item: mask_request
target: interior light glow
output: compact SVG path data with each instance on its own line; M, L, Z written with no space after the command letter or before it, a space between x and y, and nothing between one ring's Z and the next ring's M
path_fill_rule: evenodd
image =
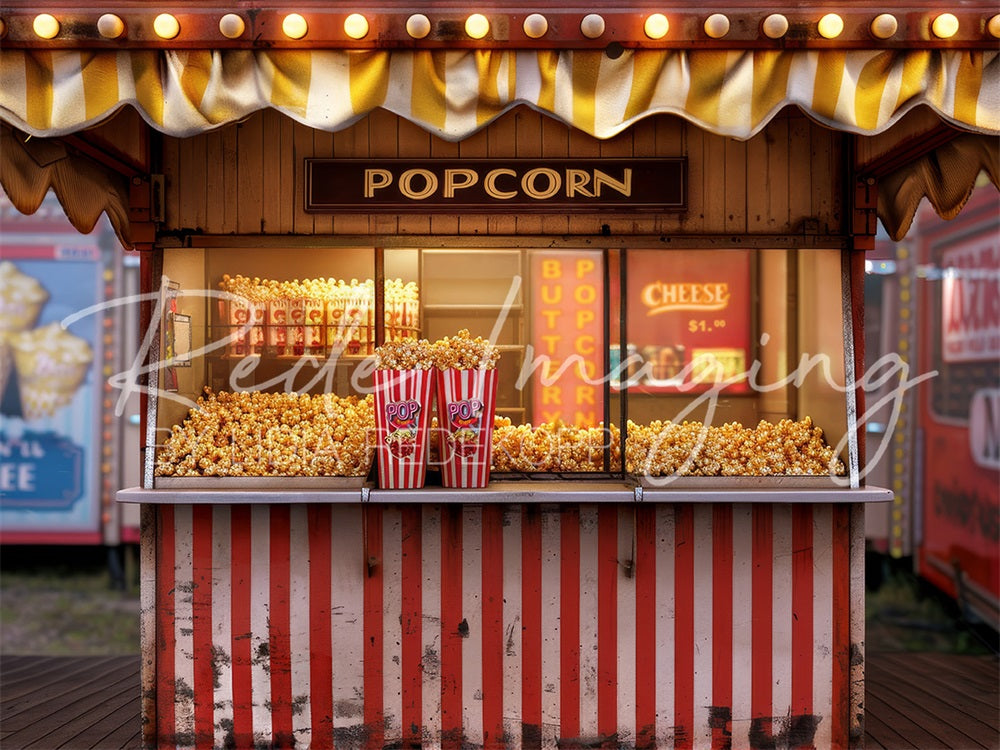
M165 13L157 15L153 22L154 33L159 37L163 39L173 39L179 34L180 26L176 18L170 14Z
M718 39L726 36L730 29L730 22L727 16L723 14L716 13L708 17L704 24L705 33L711 38Z
M348 37L355 39L362 39L369 33L369 23L367 19L364 15L357 13L352 13L344 20L344 30Z
M285 16L282 22L282 29L284 34L291 39L301 39L308 33L308 25L304 17L296 12Z
M33 29L35 34L39 37L45 39L52 39L59 34L60 28L60 24L58 20L50 14L38 14L33 21Z
M789 26L787 19L784 15L778 14L770 14L764 21L762 25L762 29L765 35L773 39L777 39L782 37L787 33Z
M245 23L242 17L237 14L231 13L225 15L220 19L219 26L220 32L226 37L230 39L235 39L240 37L245 31Z
M644 33L651 39L657 40L663 38L669 32L669 20L662 14L656 13L647 17L644 24Z
M107 13L100 16L97 23L97 27L98 31L103 38L114 39L120 37L124 32L124 23L120 17L114 14Z
M606 26L603 17L597 14L588 14L582 19L580 27L583 35L590 39L595 39L600 37L604 34Z
M823 16L819 21L817 27L819 34L827 39L834 39L841 35L844 29L844 20L837 14L831 13Z
M548 29L548 22L544 15L537 13L533 13L526 17L523 24L523 28L524 32L529 38L536 39L540 38L546 34Z
M484 15L476 13L469 16L466 21L465 26L466 34L473 39L483 39L489 32L490 26L489 21Z
M879 15L871 22L870 29L873 36L879 39L887 39L893 36L898 30L898 23L896 18L892 14L884 13Z
M936 17L932 23L932 30L935 36L944 39L952 38L958 32L959 26L958 20L952 13L945 13Z
M413 14L407 19L406 26L406 30L410 37L416 39L423 39L431 32L431 24L426 15L420 14Z

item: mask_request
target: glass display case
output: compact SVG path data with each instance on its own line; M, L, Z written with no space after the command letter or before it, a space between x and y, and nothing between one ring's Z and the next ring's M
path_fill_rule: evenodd
M492 481L532 478L615 478L654 484L683 477L829 477L844 474L856 454L848 421L854 395L845 378L850 335L840 250L484 248L233 248L163 250L158 365L151 382L147 461L155 488L227 477L245 482L279 476L360 482L371 476L376 437L373 394L374 355L381 344L413 338L433 342L465 330L499 350L496 407L492 436ZM433 483L437 442L432 441L429 467Z

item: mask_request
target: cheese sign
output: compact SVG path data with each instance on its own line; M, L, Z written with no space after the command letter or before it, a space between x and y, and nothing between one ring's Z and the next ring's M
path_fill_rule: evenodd
M604 210L627 211L677 211L686 208L686 160L681 157L636 159L519 159L483 160L449 159L417 160L305 159L305 211L321 213L362 210L372 212L530 211L547 213Z
M628 253L628 342L644 364L646 375L640 384L665 388L707 388L716 382L729 381L728 392L744 392L748 386L739 379L749 364L751 330L750 252L743 250L694 250L681 254L650 250L636 250Z

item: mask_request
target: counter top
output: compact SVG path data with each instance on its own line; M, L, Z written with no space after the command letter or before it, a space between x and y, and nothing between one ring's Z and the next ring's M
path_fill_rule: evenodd
M384 503L388 504L411 503L447 504L452 503L585 503L683 502L702 503L864 503L890 501L894 495L890 490L876 487L854 489L840 488L827 481L823 486L793 485L780 481L768 486L765 481L732 483L705 478L703 483L688 481L702 479L691 477L676 481L663 487L633 486L618 481L493 481L484 489L456 489L433 486L412 490L390 490L371 487L324 489L289 488L283 491L273 487L237 489L146 489L135 487L118 491L116 498L119 502L153 504L207 504Z

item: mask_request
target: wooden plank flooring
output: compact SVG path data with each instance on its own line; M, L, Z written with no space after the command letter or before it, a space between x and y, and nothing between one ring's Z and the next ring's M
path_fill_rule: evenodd
M6 750L140 750L139 656L77 657L0 656L0 746ZM1000 677L997 659L990 656L970 656L933 653L869 653L866 662L866 747L870 750L1000 750Z
M0 746L6 750L103 750L133 749L141 747L139 656L22 656L2 655L0 659Z

